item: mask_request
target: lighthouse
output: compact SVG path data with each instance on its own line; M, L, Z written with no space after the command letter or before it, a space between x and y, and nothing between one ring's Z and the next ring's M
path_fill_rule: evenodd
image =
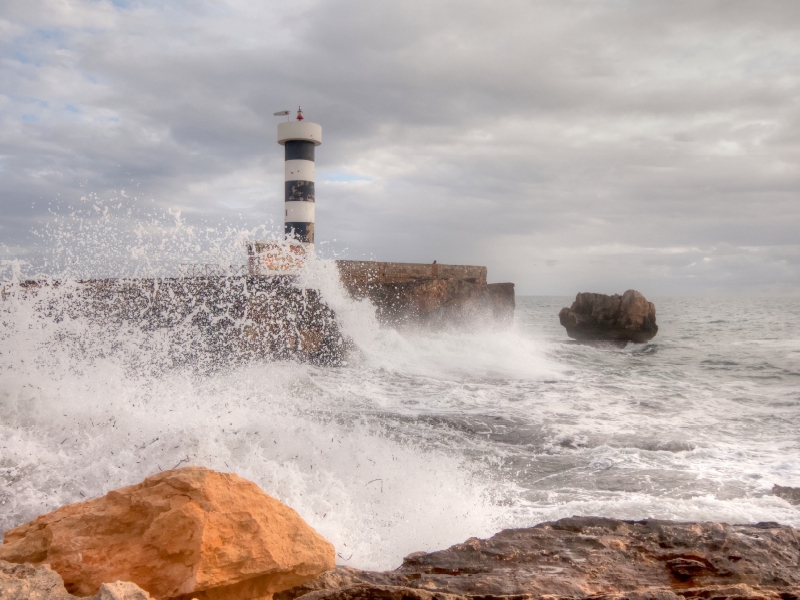
M278 143L285 147L285 179L284 230L286 238L301 243L307 251L313 251L315 214L315 148L321 144L322 132L320 125L304 121L302 111L299 107L295 121L278 123Z
M278 123L277 142L285 148L284 177L284 240L281 244L274 241L260 241L246 242L250 276L293 273L301 268L305 260L314 250L315 198L315 147L321 144L321 125L304 121L302 109L298 108L296 120ZM290 111L279 111L274 116L288 116Z

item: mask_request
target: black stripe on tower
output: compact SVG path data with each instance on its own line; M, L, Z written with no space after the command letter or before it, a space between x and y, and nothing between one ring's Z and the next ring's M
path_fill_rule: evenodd
M285 235L292 237L303 243L314 243L314 223L296 222L287 222L285 225Z
M302 201L315 202L315 181L301 181L289 181L285 182L285 202L296 201Z
M285 160L303 160L314 161L314 150L315 146L313 142L300 140L290 140L285 142Z

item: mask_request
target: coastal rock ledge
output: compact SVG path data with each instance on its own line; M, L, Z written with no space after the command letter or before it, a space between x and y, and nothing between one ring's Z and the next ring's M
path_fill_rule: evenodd
M563 308L559 313L560 324L566 328L568 336L577 340L592 340L601 341L645 343L654 337L658 331L655 306L636 290L628 290L621 296L617 294L612 296L594 293L579 293L570 308Z
M309 584L276 594L273 600L350 600L376 598L391 600L521 600L525 599L668 600L797 600L800 594L800 549L796 530L776 523L733 525L718 523L685 523L655 520L630 521L593 517L571 517L529 528L506 530L486 540L473 538L443 551L410 554L395 572L364 572L342 566Z
M32 563L24 568L46 564L62 578L67 593L83 597L100 594L97 600L112 600L103 594L103 584L120 581L133 582L156 599L241 600L271 598L272 594L311 581L335 566L334 547L302 520L294 510L264 493L258 486L233 474L220 473L199 467L186 467L153 475L139 484L113 491L100 498L69 505L6 532L0 551L0 560L16 563ZM23 578L24 572L7 573L0 580L0 599L7 600L5 584ZM135 595L123 600L143 600Z
M296 512L264 493L258 486L233 474L225 474L198 467L187 467L152 475L139 484L112 491L104 497L69 505L6 532L0 551L0 600L194 600L732 600L800 600L800 537L796 529L773 522L743 525L652 520L633 521L596 517L571 517L529 528L505 530L487 539L473 538L442 551L412 553L395 571L371 572L335 565L333 546L305 523Z

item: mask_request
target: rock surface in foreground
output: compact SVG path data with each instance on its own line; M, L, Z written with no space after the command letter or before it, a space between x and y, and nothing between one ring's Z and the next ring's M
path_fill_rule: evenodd
M616 294L611 296L593 293L579 293L570 308L563 308L559 313L560 324L565 327L569 336L573 339L644 343L653 338L658 331L655 306L636 290L628 290L621 296Z
M43 565L36 567L30 564L14 564L0 560L0 599L5 600L75 600L79 597L69 594L65 588L61 577L47 566ZM131 582L124 582L118 581L113 583L104 583L96 595L87 600L151 600L150 595Z
M467 598L589 598L644 600L681 600L689 598L797 600L800 589L800 552L793 529L770 522L756 525L732 525L713 523L683 523L656 520L626 521L593 517L572 517L526 529L507 530L485 540L473 538L441 552L410 554L396 571L375 573L340 567L310 584L277 594L274 600L293 600L303 595L304 600L353 600L359 598L416 599L421 600Z
M203 600L261 598L309 581L335 566L334 547L306 524L295 511L267 495L256 485L233 474L225 474L198 467L187 467L157 474L136 485L113 491L101 498L66 506L7 532L0 550L0 559L16 563L48 564L63 578L68 592L82 596L96 594L104 582L132 581L158 599L181 597Z

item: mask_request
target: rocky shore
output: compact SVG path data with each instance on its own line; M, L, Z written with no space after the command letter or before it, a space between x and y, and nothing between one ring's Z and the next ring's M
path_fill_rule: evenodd
M738 525L651 520L631 521L594 517L573 517L522 529L505 530L486 540L473 538L442 551L410 554L395 571L371 572L334 565L334 548L293 511L241 477L194 466L159 473L136 485L116 490L100 498L69 505L6 532L0 551L0 600L71 600L77 596L97 600L297 600L349 600L379 598L390 600L522 600L526 599L667 600L798 600L800 596L800 545L796 529L776 523Z
M486 540L474 538L440 552L411 554L396 571L377 573L339 567L314 582L276 595L276 600L338 600L362 598L447 599L532 598L578 598L654 600L767 598L793 600L800 594L800 550L795 529L775 523L732 525L720 523L684 523L658 520L628 521L595 517L572 517L523 529L505 530Z

